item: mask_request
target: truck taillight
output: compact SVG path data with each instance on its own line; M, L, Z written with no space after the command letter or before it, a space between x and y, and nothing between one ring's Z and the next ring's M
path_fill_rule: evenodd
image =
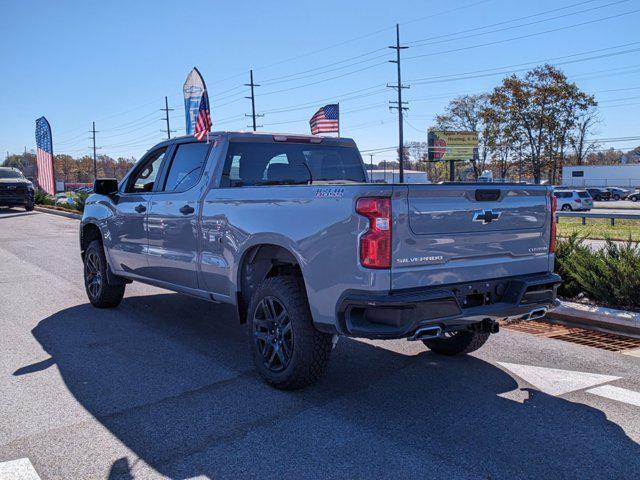
M377 269L386 269L390 268L391 260L391 199L388 197L362 197L357 200L356 207L356 212L361 215L369 218L369 228L367 232L360 237L360 262L363 267Z
M549 247L549 253L555 253L556 247L556 220L557 200L555 196L551 194L551 227Z

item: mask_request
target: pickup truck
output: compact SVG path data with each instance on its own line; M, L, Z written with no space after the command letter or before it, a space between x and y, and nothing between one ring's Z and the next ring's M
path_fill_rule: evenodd
M249 325L253 360L258 371L269 384L282 389L297 389L315 382L325 369L338 336L422 341L433 353L446 355L465 354L481 347L503 319L540 317L556 305L556 290L561 278L554 273L555 225L555 199L549 186L500 183L395 184L369 183L362 159L353 139L240 132L210 133L204 142L186 136L161 142L146 153L119 184L115 179L96 179L94 193L87 199L80 227L80 242L86 290L90 302L99 309L119 306L127 283L139 281L203 299L236 305L238 320Z

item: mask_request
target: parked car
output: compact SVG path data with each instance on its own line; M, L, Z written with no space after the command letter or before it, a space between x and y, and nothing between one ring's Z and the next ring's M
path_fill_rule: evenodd
M34 210L34 194L35 190L32 182L25 178L21 171L16 168L10 167L0 167L0 207L7 207L22 206L28 211Z
M609 201L611 198L611 193L607 190L603 188L587 188L587 190L595 202L596 201Z
M555 190L553 193L557 200L557 206L560 210L567 211L587 211L593 208L593 199L587 190Z
M617 187L607 187L607 191L611 194L611 198L616 201L626 199L632 192L631 190L619 188Z
M633 193L628 195L627 200L632 200L630 201L636 202L640 200L640 191L637 191Z
M538 318L555 305L559 276L553 273L555 242L555 199L549 186L512 184L368 184L362 159L353 139L226 132L210 134L206 142L187 136L164 141L145 154L119 184L113 179L97 179L94 194L87 199L80 227L80 246L84 267L84 283L90 303L99 308L115 307L122 301L127 282L139 281L204 299L234 305L240 322L249 323L250 345L256 369L269 384L282 389L300 388L313 382L322 374L338 336L419 340L439 355L467 354L482 346L504 318Z

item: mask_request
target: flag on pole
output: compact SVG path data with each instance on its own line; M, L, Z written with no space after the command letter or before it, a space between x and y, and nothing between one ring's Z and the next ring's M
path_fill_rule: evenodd
M330 104L321 108L311 117L310 122L311 133L314 135L321 133L339 132L339 104Z
M54 164L53 157L52 138L50 124L44 116L36 119L36 128L35 135L36 139L37 177L37 182L40 188L51 195L55 194Z
M201 141L202 141L210 130L212 124L211 122L208 96L206 90L202 94L200 104L199 106L195 124L194 137Z
M186 124L185 131L186 135L193 135L202 95L206 88L203 78L198 69L194 67L189 74L183 86L183 90L185 109L185 116Z

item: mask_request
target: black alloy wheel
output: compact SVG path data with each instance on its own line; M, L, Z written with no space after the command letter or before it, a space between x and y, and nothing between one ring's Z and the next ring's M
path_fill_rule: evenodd
M93 299L99 298L103 287L103 279L100 267L100 261L98 254L95 250L90 250L86 252L85 267L85 285L90 297Z
M262 364L270 371L276 373L284 371L288 366L292 358L294 342L293 331L290 317L283 303L274 296L266 296L260 302L254 312L253 324L254 328L253 336L257 347L262 356Z

